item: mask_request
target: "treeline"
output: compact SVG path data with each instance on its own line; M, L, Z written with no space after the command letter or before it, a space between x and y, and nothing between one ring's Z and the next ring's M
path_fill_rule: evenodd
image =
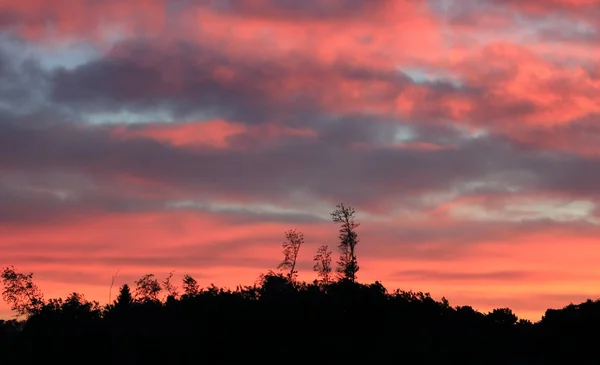
M557 310L547 310L541 321L534 323L519 318L508 308L499 308L484 314L468 306L453 307L446 299L436 300L426 293L397 290L389 293L379 282L368 284L357 283L358 266L355 249L358 242L354 209L340 204L332 214L333 221L339 225L339 257L334 271L328 246L320 247L314 257L317 279L310 283L297 281L296 261L304 240L302 233L295 230L286 232L282 260L277 269L262 275L257 283L232 290L210 286L203 289L192 276L185 275L180 285L173 283L171 273L163 281L148 273L133 284L121 286L115 300L105 306L88 300L78 292L64 298L46 300L33 280L33 274L18 273L13 266L2 271L3 298L23 320L0 321L0 359L13 358L24 364L57 359L68 362L81 362L84 355L94 363L100 361L113 364L227 362L242 358L246 362L298 362L303 358L315 363L355 361L362 362L493 364L531 364L564 363L595 358L600 320L600 301L591 301Z

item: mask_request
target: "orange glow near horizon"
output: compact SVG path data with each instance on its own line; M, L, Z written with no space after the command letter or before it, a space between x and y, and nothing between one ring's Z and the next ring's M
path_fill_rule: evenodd
M307 239L300 252L299 279L313 281L312 257L320 244L336 249L337 229L328 215L340 201L357 208L359 282L381 281L386 288L430 292L437 300L446 297L452 305L470 305L483 312L508 306L520 317L538 321L547 309L597 298L600 222L598 212L600 177L600 82L598 0L513 1L365 0L190 2L171 0L92 1L64 0L0 1L0 230L1 266L14 265L18 271L31 272L48 299L77 292L106 304L112 275L120 270L112 292L150 272L162 278L172 271L177 279L189 273L203 286L252 285L258 276L279 264L284 230L298 228ZM11 316L8 306L0 302L0 319Z

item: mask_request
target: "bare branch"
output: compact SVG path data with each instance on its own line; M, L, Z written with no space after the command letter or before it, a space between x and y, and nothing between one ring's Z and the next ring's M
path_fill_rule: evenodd
M286 275L289 281L294 281L298 271L295 270L298 254L301 246L304 242L304 237L303 233L296 230L290 230L285 232L286 241L282 243L284 257L283 261L278 265L277 269L288 273Z
M111 303L112 295L112 289L114 285L116 279L119 273L120 269L118 269L112 277L111 284L109 290L109 298L108 303Z

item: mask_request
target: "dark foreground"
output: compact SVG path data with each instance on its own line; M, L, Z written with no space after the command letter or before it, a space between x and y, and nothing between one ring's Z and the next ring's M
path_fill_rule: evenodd
M518 319L509 308L497 309L484 315L467 306L453 308L445 299L438 303L427 294L398 291L390 294L379 284L365 285L342 281L327 285L311 284L291 284L283 276L266 276L261 285L228 291L213 287L205 290L187 289L187 293L179 297L171 296L162 301L148 293L146 297L133 298L126 285L114 303L105 307L86 301L80 294L73 294L65 300L52 300L47 302L25 322L7 321L0 323L0 345L3 362L38 363L58 360L64 363L103 363L107 364L176 363L254 362L293 363L308 361L312 363L366 363L449 364L566 364L587 360L597 364L600 315L600 301L591 301L557 310L548 310L542 320L536 323Z

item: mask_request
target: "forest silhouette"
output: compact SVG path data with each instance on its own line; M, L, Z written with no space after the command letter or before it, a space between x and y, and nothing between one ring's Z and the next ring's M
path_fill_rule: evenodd
M428 293L399 290L389 292L379 282L364 284L357 281L358 263L355 249L359 242L354 208L340 203L331 215L333 222L339 226L338 259L332 264L332 252L328 246L319 247L313 259L317 279L309 283L297 280L296 260L304 242L304 234L296 230L285 231L282 260L276 270L262 274L254 285L238 287L234 290L211 286L204 288L191 276L185 274L180 285L173 284L172 273L162 280L148 273L134 283L121 285L115 299L106 305L86 300L83 294L74 292L65 298L46 299L34 282L32 273L21 273L11 266L2 270L3 298L16 314L16 319L0 321L0 359L31 363L56 359L68 363L101 361L109 364L228 362L236 358L248 362L298 362L302 359L316 363L335 362L381 362L433 364L445 363L470 364L550 364L596 359L597 329L600 322L600 301L589 300L577 305L571 304L561 309L548 309L538 323L520 319L508 308L498 308L484 314L468 306L453 306L444 298L435 301Z

